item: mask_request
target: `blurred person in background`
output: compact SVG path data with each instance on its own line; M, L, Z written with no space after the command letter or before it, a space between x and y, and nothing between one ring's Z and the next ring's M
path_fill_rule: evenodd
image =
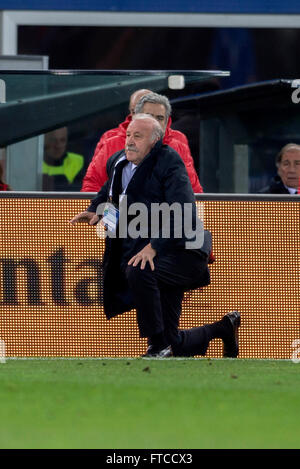
M129 108L130 112L125 121L120 124L118 128L106 132L101 138L96 148L94 155L84 178L81 191L86 192L98 192L108 179L106 165L108 158L118 151L122 150L125 146L126 132L134 114L141 113L145 113L153 116L159 123L164 133L163 143L168 145L176 151L182 159L186 167L194 193L202 193L203 190L198 178L194 165L194 161L192 157L186 136L182 132L171 129L171 106L167 97L149 91L150 90L138 90L131 96Z
M44 145L43 178L43 191L79 191L83 174L84 162L84 157L76 153L70 152L67 151L68 136L68 131L67 127L62 127L45 134Z
M132 117L135 113L135 108L137 103L143 96L147 94L152 93L152 91L147 89L139 89L133 93L130 97L129 106L129 113L123 122L117 127L104 132L99 141L96 148L95 153L99 152L102 147L109 138L116 136L121 136L126 135L126 131L128 126L132 119Z
M9 185L4 182L3 175L3 167L0 161L0 191L10 191L11 189Z
M293 143L289 143L282 148L276 157L277 175L273 179L268 186L264 188L259 191L260 193L279 194L296 194L298 191L300 175L300 145Z

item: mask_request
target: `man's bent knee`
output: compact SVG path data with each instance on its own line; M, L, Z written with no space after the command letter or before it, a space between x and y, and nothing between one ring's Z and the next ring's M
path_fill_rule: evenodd
M153 277L153 272L150 267L150 266L146 265L144 269L140 269L140 265L134 266L131 265L126 267L126 277L128 281L129 285L133 285L142 284L144 283Z

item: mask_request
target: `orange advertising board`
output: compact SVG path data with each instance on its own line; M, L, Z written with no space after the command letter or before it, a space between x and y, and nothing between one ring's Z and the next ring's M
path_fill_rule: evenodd
M0 231L1 241L0 269L0 339L5 342L7 357L136 357L145 351L146 345L145 339L139 339L134 310L107 321L103 311L103 293L101 261L104 249L104 240L97 236L95 228L82 224L71 226L69 220L88 206L88 199L74 198L1 197ZM204 217L205 225L213 233L213 250L217 261L210 267L211 283L208 287L188 292L185 296L180 327L185 328L197 326L220 319L227 311L238 309L243 317L240 332L240 358L291 358L294 340L300 339L300 297L299 293L300 261L300 205L297 201L241 200L217 200L208 198L197 203ZM222 357L222 343L217 340L211 343L207 357Z

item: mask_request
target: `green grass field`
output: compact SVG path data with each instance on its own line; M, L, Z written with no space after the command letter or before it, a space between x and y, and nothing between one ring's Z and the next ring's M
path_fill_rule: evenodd
M104 360L75 360L43 359L37 360L8 360L0 366L0 448L97 448L142 449L249 448L300 448L299 410L300 404L300 364L285 361L187 359L147 360L140 359Z

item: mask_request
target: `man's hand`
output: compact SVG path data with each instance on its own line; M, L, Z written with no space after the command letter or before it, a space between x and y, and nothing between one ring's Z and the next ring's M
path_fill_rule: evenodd
M89 225L93 225L97 224L99 220L99 216L94 212L85 211L81 213L76 215L69 223L73 225L74 225L77 223L88 223Z
M137 266L141 261L141 266L139 267L143 270L145 267L147 262L149 262L152 272L155 269L153 260L156 255L156 250L153 249L150 243L147 245L138 253L129 260L128 265L133 265L134 267Z

